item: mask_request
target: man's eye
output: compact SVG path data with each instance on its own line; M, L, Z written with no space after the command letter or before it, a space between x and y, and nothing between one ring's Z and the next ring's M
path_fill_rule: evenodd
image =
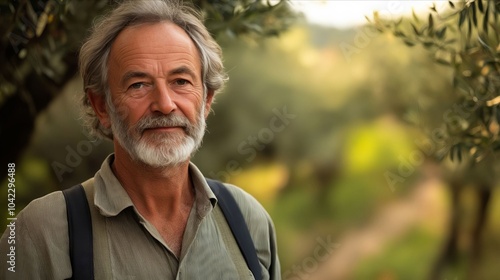
M177 79L175 82L176 85L186 85L190 82L188 80L182 79Z
M142 82L139 82L135 83L129 86L130 89L140 89L144 87L146 85Z

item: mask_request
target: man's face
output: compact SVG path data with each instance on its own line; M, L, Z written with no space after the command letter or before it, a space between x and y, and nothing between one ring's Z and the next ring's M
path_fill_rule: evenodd
M108 80L112 103L108 108L108 113L115 140L115 145L119 145L134 159L154 167L164 167L186 162L201 143L205 128L205 119L210 107L212 93L205 99L201 74L200 57L194 44L185 32L173 23L145 24L127 28L119 34L112 46L108 62Z

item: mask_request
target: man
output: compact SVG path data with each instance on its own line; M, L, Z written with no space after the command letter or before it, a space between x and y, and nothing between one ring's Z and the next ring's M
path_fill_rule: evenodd
M93 179L84 183L92 214L95 279L253 279L237 247L233 236L227 235L228 227L218 207L218 201L202 174L189 159L200 145L205 129L205 123L215 94L223 85L226 78L221 60L220 48L211 37L194 10L176 1L127 1L114 10L93 28L91 35L80 50L80 70L85 84L83 101L87 122L92 132L113 141L114 153L107 158ZM15 272L8 271L8 230L4 234L0 243L2 279L67 279L73 276L69 253L68 227L65 202L62 192L54 192L31 203L17 216ZM280 268L276 250L274 229L270 217L256 200L235 186L225 184L240 208L254 244L262 272L262 279L280 279Z

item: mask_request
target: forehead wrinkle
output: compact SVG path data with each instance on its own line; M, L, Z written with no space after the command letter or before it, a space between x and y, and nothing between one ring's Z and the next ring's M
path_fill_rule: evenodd
M127 71L123 76L120 82L122 83L120 84L125 84L129 79L136 78L148 78L151 76L147 73L142 71Z
M164 60L166 60L167 64L177 63L179 61L183 61L188 65L195 68L199 67L201 70L201 61L197 49L190 51L185 47L178 46L172 49L170 45L168 52L165 47L139 46L132 46L125 44L120 44L120 45L112 47L111 54L109 58L110 62L116 63L121 68L125 67L132 64L140 65L150 61L147 66L160 63ZM155 53L154 48L159 51Z
M198 77L202 80L202 63L198 48L186 32L179 27L169 23L160 23L158 24L133 26L125 29L120 33L111 47L111 52L107 62L114 64L114 68L120 72L131 71L148 73L151 76L161 75L164 76L172 72L179 73L173 69L185 67L197 74L191 76Z
M128 44L118 44L111 47L111 52L118 53L125 57L134 55L139 57L158 56L159 58L166 57L173 55L186 55L194 58L198 58L199 54L196 48L193 49L192 46L188 46L178 45L179 46L167 45L169 46L163 45L155 46L144 44L146 45L136 45L132 46Z
M112 47L116 47L117 43L121 45L121 48L127 48L131 46L127 42L138 38L142 39L138 41L135 40L135 48L139 50L146 48L148 53L155 49L158 49L160 54L165 52L165 48L170 48L175 49L168 52L173 52L194 53L199 57L199 51L191 37L180 27L170 22L166 21L166 22L147 24L143 24L127 27L119 33ZM155 32L150 32L149 28L155 28ZM174 50L179 48L179 51Z

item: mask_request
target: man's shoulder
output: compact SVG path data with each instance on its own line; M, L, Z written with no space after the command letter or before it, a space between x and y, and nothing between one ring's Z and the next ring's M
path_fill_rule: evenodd
M250 194L239 187L228 183L223 183L224 185L229 191L234 198L240 209L246 221L249 226L254 225L257 223L262 224L267 226L271 222L271 218L263 206Z
M64 197L62 191L55 191L33 200L22 210L20 214L23 213L28 213L32 215L43 214L36 212L43 211L48 212L61 211L65 211L65 204Z
M66 208L63 195L61 191L57 191L36 199L31 202L17 215L17 219L12 222L12 228L5 231L0 241L0 249L3 250L10 246L14 246L16 258L15 266L16 272L14 279L64 279L71 275L71 267L69 263L68 250L68 236L66 214ZM5 256L0 256L0 270L5 269ZM13 240L9 240L10 236L14 236Z
M67 226L66 218L66 206L63 195L61 191L55 191L32 201L18 214L17 219L19 223L29 231L36 231L31 234L39 234L48 231L45 229L50 228L56 230Z
M239 187L229 184L224 183L224 184L233 196L239 206L249 230L252 239L260 262L264 269L265 274L264 279L281 279L279 271L280 267L279 262L277 258L275 229L272 221L269 215L263 206L251 195Z

